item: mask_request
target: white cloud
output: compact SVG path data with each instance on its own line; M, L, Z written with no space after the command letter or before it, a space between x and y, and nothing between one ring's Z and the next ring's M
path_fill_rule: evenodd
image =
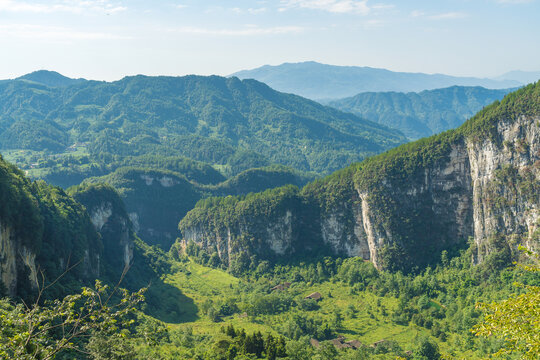
M277 35L303 32L304 28L296 26L287 26L263 28L253 25L238 29L214 29L195 27L184 27L171 30L175 32L199 35L226 36L245 36L268 35Z
M81 13L90 11L95 12L101 12L109 14L123 11L127 9L126 7L118 5L108 0L67 0L43 1L24 1L0 0L0 11L9 12L21 12L44 13L62 12Z
M370 7L372 8L370 9L379 10L394 9L395 7L395 5L389 4L376 4Z
M467 13L459 12L450 12L435 14L428 14L423 11L419 10L415 10L410 13L410 17L417 18L426 18L432 20L443 20L460 19L465 18L469 16Z
M268 10L265 8L248 8L247 11L248 13L253 14L260 14L265 12Z
M365 26L364 27L368 29L379 28L384 26L386 22L382 20L376 19L372 19L365 21L363 25Z
M247 13L253 15L261 14L267 11L267 8L250 8L244 9L237 7L233 8L232 7L232 11L236 13L241 14Z
M319 10L335 13L350 13L366 15L370 12L370 8L368 5L368 0L281 0L282 5L279 10L284 11L291 8L301 8Z
M446 13L442 13L428 16L429 19L436 20L456 19L460 19L469 16L465 13L459 12L448 12Z
M0 37L19 38L39 39L43 40L58 41L89 40L102 40L106 39L110 40L129 39L131 38L114 34L99 32L93 32L77 31L73 29L61 27L45 26L26 24L13 24L9 25L0 25Z

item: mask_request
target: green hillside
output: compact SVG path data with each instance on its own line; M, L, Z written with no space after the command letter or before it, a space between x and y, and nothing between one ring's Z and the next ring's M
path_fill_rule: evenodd
M454 86L448 88L424 91L417 93L380 92L376 93L372 92L362 93L349 98L330 101L327 104L340 110L345 111L401 131L409 138L414 139L430 136L437 133L458 127L467 119L483 108L496 100L500 100L513 89L493 90L480 87L472 87Z
M37 358L62 343L80 324L93 330L75 337L50 358L105 359L330 359L335 360L396 359L489 358L499 351L519 346L520 350L509 354L507 358L537 357L538 336L536 332L539 276L532 254L515 254L515 246L526 238L532 249L540 242L540 224L531 224L530 233L512 223L501 226L501 232L488 242L489 253L478 262L481 243L462 241L441 209L451 210L455 196L465 192L472 179L462 176L460 164L444 167L465 146L485 146L497 155L520 159L496 170L479 198L496 211L496 219L521 216L533 212L539 202L537 136L540 114L540 83L518 90L480 112L458 129L408 144L349 167L301 188L289 185L262 192L201 199L180 224L182 230L204 229L208 247L192 241L176 242L167 253L138 239L134 234L137 224L130 221L130 207L142 206L159 220L171 221L199 198L249 189L258 190L273 184L307 181L302 173L276 166L248 170L229 179L202 184L195 181L206 169L189 162L191 180L177 172L147 168L120 167L105 177L92 179L66 192L41 181L31 182L19 169L0 158L0 297L0 319L0 357ZM383 226L394 238L384 243L379 271L365 258L331 253L316 232L327 216L333 217L332 233L342 228L360 232L353 222L362 216L355 206L367 202L372 208L371 227ZM109 317L103 330L89 314L110 301L119 309L130 292L119 291L116 296L100 297L113 287L80 288L98 278L115 285L121 266L128 270L120 285L132 290L147 286L144 303L119 316ZM475 336L490 318L486 312L500 314L514 300L519 306L508 315L526 329L530 342L520 336L513 342L505 342L505 328L496 328L487 336ZM64 273L68 259L81 262L44 293L46 300L28 308L17 300L35 298L35 269L43 270L48 280ZM290 229L292 254L282 247L267 248L265 236ZM214 230L229 232L222 243L209 243ZM504 306L485 307L477 303L511 299ZM185 162L168 158L165 163L184 169ZM515 130L523 136L509 141L504 135ZM111 187L97 182L109 182L119 189L119 194ZM523 262L528 266L511 266L512 260ZM435 191L456 181L460 185ZM461 182L449 176L455 170Z
M77 282L87 282L99 273L99 263L98 256L103 249L103 245L90 220L83 206L67 195L62 189L51 186L41 181L31 182L14 166L6 162L0 156L0 220L1 236L2 284L0 284L0 297L8 295L17 295L24 298L32 298L38 279L38 270L44 271L47 280L51 281L63 273L67 267L80 263L65 278L62 286L53 287L48 295L52 297L65 293L74 282L77 289Z
M212 165L226 175L236 174L246 169L274 164L282 164L301 170L325 174L404 142L405 138L399 132L296 96L280 93L257 81L213 76L159 77L134 76L113 82L84 81L61 87L50 87L34 81L14 80L0 83L0 149L24 168L43 162L40 168L47 169L47 162L55 162L62 157L87 155L86 163L99 168L107 163L101 158L106 154L122 157L147 155L170 156L182 156Z

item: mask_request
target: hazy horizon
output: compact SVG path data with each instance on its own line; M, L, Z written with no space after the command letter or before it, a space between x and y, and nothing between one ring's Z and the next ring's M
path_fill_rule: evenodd
M536 18L540 11L539 0L430 1L418 0L401 3L396 1L346 0L205 1L185 0L162 0L158 4L135 0L0 0L0 45L2 49L0 79L9 79L42 69L56 71L68 77L111 81L135 74L180 76L189 74L226 76L235 72L262 66L309 61L346 66L365 66L401 72L419 72L485 78L492 78L510 71L539 71L540 48L536 46L540 25Z

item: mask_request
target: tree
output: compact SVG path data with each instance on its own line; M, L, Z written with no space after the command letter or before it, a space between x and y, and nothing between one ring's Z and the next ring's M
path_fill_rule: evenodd
M476 307L485 311L484 317L482 322L473 327L472 332L479 336L492 336L505 340L505 345L494 356L504 356L514 352L520 353L525 359L538 359L540 356L540 286L518 285L524 288L525 292L519 295L514 295L506 300L489 304L479 303ZM529 272L540 272L540 268L538 265L528 266L519 265L525 270ZM540 258L537 254L521 249L534 258Z
M14 305L5 300L0 300L0 358L4 359L25 360L37 359L44 360L52 359L61 352L68 350L86 353L82 339L92 335L104 334L116 331L128 323L127 317L143 299L144 288L134 293L116 287L110 292L108 285L102 285L100 281L96 281L95 288L83 288L79 294L69 295L62 299L57 299L42 306L38 303L43 291L39 291L38 300L31 306L20 304ZM119 294L120 300L114 300Z
M417 347L414 352L414 359L423 360L439 360L441 357L437 343L431 340L427 337L423 337L420 341Z
M301 360L308 359L312 358L313 352L312 348L307 341L298 341L292 340L287 342L286 347L286 352L289 358L293 360Z
M318 350L318 352L323 360L331 360L336 359L339 354L335 347L332 343L326 342L321 344Z

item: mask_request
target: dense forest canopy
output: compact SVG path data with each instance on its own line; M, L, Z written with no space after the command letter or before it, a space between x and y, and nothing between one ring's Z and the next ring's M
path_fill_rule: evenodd
M0 150L26 150L22 163L28 166L33 163L52 161L51 166L63 155L84 155L90 158L81 160L94 167L104 166L107 162L99 159L107 154L123 158L150 154L161 156L181 156L215 166L228 176L247 169L274 164L288 165L299 170L325 174L404 142L405 138L400 132L294 95L280 93L257 81L213 76L157 77L135 76L112 82L80 81L51 87L39 82L23 79L0 82ZM41 152L32 162L32 151ZM45 83L50 84L60 80L53 74L54 79Z

